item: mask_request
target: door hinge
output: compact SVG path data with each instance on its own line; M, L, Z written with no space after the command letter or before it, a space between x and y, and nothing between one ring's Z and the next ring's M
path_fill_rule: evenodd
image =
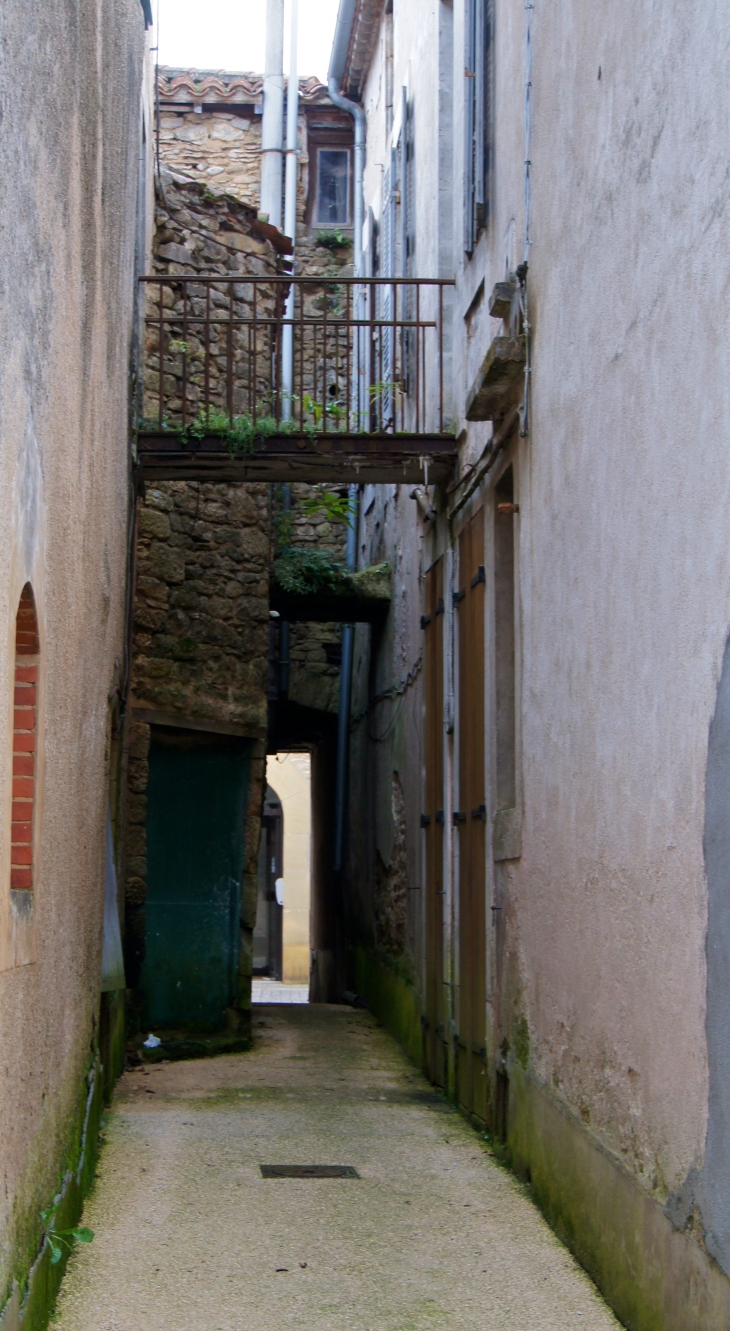
M456 606L463 600L466 594L466 590L462 588L452 594L453 598L453 602Z
M477 585L486 581L485 574L485 566L480 565L477 572L471 580L471 587L473 588L477 586Z
M471 818L475 820L480 820L486 823L487 815L486 804L482 804L471 810Z
M431 622L431 614L422 615L420 621L420 625L421 629L425 629Z
M462 824L466 822L466 815L464 812L460 812L454 811L453 816L454 825Z
M430 814L422 813L420 817L420 825L422 829L429 828L431 821Z

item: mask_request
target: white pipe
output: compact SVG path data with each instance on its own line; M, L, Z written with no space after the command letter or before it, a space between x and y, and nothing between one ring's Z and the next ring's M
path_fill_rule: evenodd
M287 121L284 230L296 249L297 190L298 176L298 96L299 92L297 54L298 22L298 0L291 0L290 61L287 88ZM291 321L294 316L294 287L292 284L285 307L285 321L282 334L282 415L285 420L290 419L292 414L293 372L293 327Z
M354 0L341 0L328 75L328 92L333 104L349 113L354 121L354 268L356 277L364 276L362 241L364 217L364 195L363 190L365 151L365 115L363 107L341 95L340 87L344 71L355 6ZM338 717L338 732L335 804L335 844L334 867L338 873L344 870L347 811L347 780L349 764L349 732L354 646L354 625L344 625L343 630ZM355 569L357 564L358 485L349 485L351 527L347 539L347 567ZM355 387L360 422L366 421L368 401L363 376L365 353L362 344L358 358L360 383ZM356 298L358 315L364 317L364 288Z
M282 222L283 111L284 91L283 68L284 0L267 0L266 43L265 71L263 86L262 140L261 147L261 191L260 212L268 215L269 223L281 230Z
M330 98L335 105L349 113L353 117L354 125L354 260L355 276L363 276L362 238L364 217L363 181L364 175L365 143L365 113L361 106L341 95L335 78L329 77L328 90Z

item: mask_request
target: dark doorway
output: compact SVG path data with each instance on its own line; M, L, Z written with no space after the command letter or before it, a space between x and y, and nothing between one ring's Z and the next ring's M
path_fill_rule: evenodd
M256 921L253 938L253 974L260 977L265 976L281 981L283 972L283 906L277 901L276 882L283 877L283 820L281 803L271 787L267 787L260 842L258 872L258 899Z
M147 825L148 883L146 910L146 952L140 982L143 1000L143 1021L149 1028L180 1027L192 1029L216 1029L225 1026L226 1011L235 1001L239 943L239 923L249 769L250 743L240 739L153 726L150 746Z

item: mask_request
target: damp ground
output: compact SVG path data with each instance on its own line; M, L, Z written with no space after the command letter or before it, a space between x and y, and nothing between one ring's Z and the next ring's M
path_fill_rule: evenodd
M108 1121L96 1188L85 1209L83 1222L95 1231L94 1243L75 1252L65 1277L54 1324L56 1331L270 1331L567 1331L616 1331L619 1325L590 1281L551 1231L519 1182L490 1156L486 1144L430 1086L367 1012L296 1003L255 1009L255 1046L251 1053L130 1070L121 1078ZM346 1165L357 1171L358 1178L264 1178L261 1165Z

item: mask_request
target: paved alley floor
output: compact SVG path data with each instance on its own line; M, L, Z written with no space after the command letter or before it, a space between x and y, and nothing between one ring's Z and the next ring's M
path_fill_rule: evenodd
M255 1010L256 1047L252 1053L134 1070L123 1075L109 1120L97 1184L83 1214L96 1239L73 1255L60 1296L54 1331L448 1331L606 1331L619 1325L585 1275L552 1233L517 1181L490 1158L479 1138L430 1087L368 1013L341 1008L282 1004ZM360 1178L312 1179L263 1178L260 1165L350 1165Z
M309 1003L309 984L292 984L265 978L252 980L252 1001L254 1005L260 1004L283 1003Z

